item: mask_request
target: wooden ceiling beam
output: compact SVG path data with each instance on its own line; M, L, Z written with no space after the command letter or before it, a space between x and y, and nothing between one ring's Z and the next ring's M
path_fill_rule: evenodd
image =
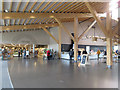
M30 13L31 11L37 2L38 0L35 2L34 2L29 11Z
M2 0L2 12L4 12L4 0Z
M109 38L108 34L109 36L109 33L107 33L106 29L103 23L102 22L102 21L95 9L91 6L89 2L85 2L86 5L93 16L95 20L96 20L98 25L101 29L107 38L108 36Z
M59 9L67 4L67 2L64 2L63 4L56 9L55 10L56 13Z
M53 0L51 0L45 4L46 5L42 7L39 12L43 11L51 2Z
M61 12L65 10L75 3L76 0L72 1L74 2L71 2L59 10L59 12Z
M64 10L62 11L65 12L69 10L74 7L75 7L79 4L80 6L80 3L73 3L73 4Z
M22 2L22 0L21 0L18 5L16 11L17 13L19 10L20 6Z
M49 35L49 36L55 40L58 45L59 43L59 42L48 30L44 27L41 28Z
M20 29L18 30L23 29L31 29L45 27L55 27L59 25L57 24L35 24L31 25L19 25L5 26L0 26L1 29L2 27L2 30L17 30Z
M24 24L26 20L25 18L22 24Z
M42 0L44 1L40 2L39 6L37 6L37 9L36 7L35 12L38 11L38 10L45 1L46 0Z
M76 17L81 18L85 18L89 17L87 18L93 17L91 13L1 13L3 14L0 13L2 16L1 18L0 16L0 19L19 19L17 18L21 19L34 18L43 18L52 16L56 16L58 18L72 18ZM98 13L99 15L104 13Z
M45 11L46 12L50 9L56 4L58 0L57 1L52 3L53 4L49 6Z
M50 17L53 18L54 18L61 28L65 29L64 30L70 37L74 42L76 41L67 28L63 25L59 19L55 17Z
M70 12L79 8L83 6L84 5L85 5L82 1L81 4L79 4L72 8L66 11L66 12Z
M63 3L64 2L59 2L57 5L52 8L49 12L52 12L53 11Z
M11 23L11 19L9 19L9 26Z
M21 20L20 18L18 24L20 24Z
M12 10L13 1L12 3L12 1L14 0L11 0L11 2L9 12L13 11Z
M14 23L13 23L15 26L16 19L14 19Z
M29 3L29 2L30 1L26 2L26 4L23 10L24 13L26 9Z
M95 25L96 21L96 19L83 33L78 37L78 42L90 29Z

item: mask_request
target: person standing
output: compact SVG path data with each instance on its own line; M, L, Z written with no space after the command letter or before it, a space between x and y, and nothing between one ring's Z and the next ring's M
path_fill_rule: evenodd
M69 55L70 57L70 59L71 61L74 54L73 49L70 49Z
M26 53L27 59L29 56L29 50L27 50Z
M23 49L21 47L20 53L22 58Z
M97 54L98 58L98 62L99 64L99 59L100 53L101 53L99 49L98 48Z
M18 57L20 57L20 48L18 51Z
M26 57L26 51L25 47L23 51L24 55L24 60Z
M47 50L47 59L50 60L50 50Z

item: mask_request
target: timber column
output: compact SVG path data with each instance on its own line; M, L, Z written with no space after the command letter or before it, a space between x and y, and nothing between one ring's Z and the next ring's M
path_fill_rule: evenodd
M107 38L107 67L110 68L112 67L112 59L113 61L112 56L112 39L111 38Z
M78 51L78 17L75 17L74 20L74 40L75 38L74 43L74 61L77 61Z
M59 36L58 34L59 38L59 43L58 46L59 44L58 51L59 49L58 53L59 59L61 58L61 28L60 26L58 32Z

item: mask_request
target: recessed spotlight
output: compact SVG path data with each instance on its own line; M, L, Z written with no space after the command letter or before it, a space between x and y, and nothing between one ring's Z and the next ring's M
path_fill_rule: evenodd
M30 11L33 13L34 13L34 10Z
M7 8L5 11L6 12L8 12Z
M53 14L55 11L52 11Z

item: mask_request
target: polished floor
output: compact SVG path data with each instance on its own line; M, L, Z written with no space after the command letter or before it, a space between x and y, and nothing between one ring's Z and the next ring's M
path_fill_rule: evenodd
M8 67L10 75L12 82L14 88L118 88L118 63L114 63L113 66L114 67L110 70L105 68L106 66L106 64L105 63L101 63L97 64L97 63L95 60L91 61L91 64L86 66L82 66L78 67L78 63L73 63L72 61L66 60L43 60L39 58L30 59L26 59L18 58L16 57L9 61L8 62Z

